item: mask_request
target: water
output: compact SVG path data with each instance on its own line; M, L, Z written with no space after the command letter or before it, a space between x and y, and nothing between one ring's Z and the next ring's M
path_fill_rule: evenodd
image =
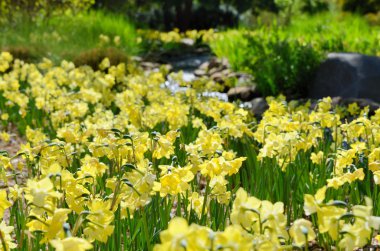
M172 93L183 92L184 92L189 88L180 86L178 82L169 75L167 80L161 85L162 88L166 88L170 90ZM199 94L199 96L206 97L210 97L217 98L222 101L228 102L228 97L226 93L216 92L203 92ZM189 82L193 81L197 78L194 74L193 71L183 71L182 78L185 82Z

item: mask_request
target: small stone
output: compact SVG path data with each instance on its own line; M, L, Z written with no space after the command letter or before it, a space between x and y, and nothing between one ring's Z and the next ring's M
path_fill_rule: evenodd
M142 57L138 56L132 56L131 59L136 62L142 62L143 58L142 60Z
M210 77L211 79L215 81L220 83L223 82L224 78L224 75L220 72L217 72L213 73Z
M139 65L145 69L150 69L159 68L160 66L160 64L151 62L143 62Z
M207 74L206 70L205 70L201 68L198 69L197 68L194 72L194 75L198 77L201 77Z
M183 38L181 41L181 43L186 45L189 46L194 46L195 42L194 39L188 38Z
M254 85L252 86L240 86L232 88L227 92L228 97L230 101L236 100L238 99L243 101L247 101L251 100L260 96L256 86Z
M220 63L216 57L212 58L211 58L208 65L208 70L212 70L210 69L215 68L219 66L220 64Z
M230 66L229 61L228 63L228 59L224 58L221 59L221 64L227 68L231 67Z
M227 69L221 71L221 74L226 77L228 77L228 76L231 72L231 70L227 68Z
M257 98L256 98L250 101L251 105L251 110L254 115L258 117L261 117L262 115L269 107L265 99L261 97Z
M199 69L203 70L207 72L209 68L209 62L206 62L202 63L199 67Z
M215 74L216 72L220 72L224 70L224 68L220 67L215 67L211 69L210 69L208 73L211 75Z

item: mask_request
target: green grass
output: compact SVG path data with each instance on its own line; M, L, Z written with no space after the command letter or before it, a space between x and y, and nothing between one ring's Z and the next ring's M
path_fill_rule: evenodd
M323 51L331 51L333 50L347 52L354 52L371 55L378 55L380 51L379 47L380 37L378 36L380 29L378 26L371 26L363 16L356 15L345 13L325 13L315 16L301 16L294 20L291 26L287 27L282 31L290 36L304 39L308 42L318 43Z
M48 57L57 62L63 59L70 60L74 59L80 53L94 48L105 47L116 47L124 53L131 56L137 52L136 35L134 25L123 16L115 14L110 14L100 11L91 11L75 16L68 16L54 17L45 22L30 22L19 19L16 23L3 25L0 27L0 31L2 35L0 39L0 49L24 50L34 58ZM101 34L106 35L110 38L109 44L101 44L99 37ZM120 36L120 44L116 45L113 41L115 36Z

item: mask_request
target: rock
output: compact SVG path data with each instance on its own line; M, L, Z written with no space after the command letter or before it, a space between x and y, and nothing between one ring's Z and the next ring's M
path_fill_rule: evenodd
M333 104L335 99L337 103L337 104L341 106L346 106L346 108L349 104L356 103L357 103L360 108L369 107L369 115L373 115L374 114L376 110L380 108L380 104L370 99L354 98L346 98L344 99L340 97L337 97L333 98Z
M205 55L189 54L185 54L180 56L171 58L168 62L173 65L174 70L194 70L199 68L199 66L206 62L210 60L210 55Z
M250 108L253 114L258 117L261 117L262 115L269 107L266 101L263 97L259 97L254 99L249 102L250 104Z
M230 78L240 78L241 75L237 73L233 72L231 72L227 74L227 77Z
M217 72L213 73L210 77L211 79L219 83L223 82L224 77L226 77L221 73L223 72Z
M380 108L380 104L369 99L361 99L353 98L350 98L342 100L342 104L347 105L356 102L360 107L364 107L368 106L374 110L376 110Z
M376 110L380 108L380 103L378 103L370 99L358 98L343 98L339 96L337 97L332 97L332 101L331 103L333 107L338 106L348 107L349 105L353 103L357 103L357 104L360 108L369 107L369 115L373 115L374 114ZM310 108L311 110L315 110L317 105L318 104L320 100L318 99L298 99L297 102L299 104L304 104L309 101L310 101Z
M147 70L150 70L158 68L162 65L157 63L152 62L148 62L146 61L147 62L142 62L140 63L141 67Z
M227 92L230 86L231 82L230 80L234 81L234 83L238 83L239 86L249 86L254 83L253 78L250 74L233 72L228 62L228 60L224 59L219 59L215 57L210 57L209 61L202 63L194 72L195 77L207 77L216 82L222 84L229 83L225 87L224 92ZM258 95L252 96L257 97Z
M207 74L206 70L202 69L203 68L199 68L195 70L194 73L195 76L200 77L205 76Z
M246 74L237 73L235 77L238 79L237 85L241 86L246 85L253 85L254 83L254 79L252 75Z
M216 57L212 57L214 58L211 58L208 64L208 70L210 70L210 69L218 67L220 64L217 58Z
M226 68L230 68L230 66L229 62L227 58L222 58L220 61L221 64Z
M311 98L321 98L327 96L339 96L343 98L368 98L378 102L380 102L380 59L379 57L350 53L330 53L325 61L320 66L316 73L315 78L308 91L308 96Z
M138 56L132 56L131 59L136 62L142 62L143 61L142 57Z
M218 72L221 72L226 69L222 66L218 66L220 67L216 67L212 68L208 71L209 75L212 75Z
M228 68L221 71L221 73L222 75L228 77L231 73L231 69Z
M340 105L340 104L342 101L342 97L338 96L339 97L333 97L332 96L331 101L332 99L331 104L334 106ZM319 101L320 100L315 100L315 104L314 107L316 106Z
M209 68L209 64L211 64L209 62L206 62L202 63L199 67L199 69L203 70L207 72Z
M181 41L181 43L186 45L189 46L194 46L195 42L194 39L188 38L183 38Z
M249 101L260 96L256 86L254 85L252 86L240 86L229 89L229 90L227 93L229 101L233 101L238 99L242 101Z
M164 64L160 67L163 67L168 73L172 71L173 70L173 66L169 64Z

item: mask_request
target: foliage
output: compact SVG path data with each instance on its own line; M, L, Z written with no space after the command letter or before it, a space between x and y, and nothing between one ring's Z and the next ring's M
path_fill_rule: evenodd
M341 6L344 11L349 11L364 14L371 13L375 13L379 11L380 11L380 2L377 0L339 0L339 2Z
M279 10L273 0L257 0L253 1L247 0L190 0L182 1L170 0L136 1L138 0L122 1L118 0L114 1L96 0L96 6L100 8L104 7L112 11L120 11L127 14L143 28L163 29L167 31L177 28L183 31L190 29L206 29L220 27L230 27L237 26L239 15L247 11L251 11L256 14L262 10L265 10L277 12Z
M155 30L140 29L136 31L138 35L139 48L145 56L149 55L151 53L155 54L162 55L166 53L171 53L176 52L180 54L183 54L187 52L186 50L192 51L198 47L207 47L207 43L211 40L215 32L213 29L205 30L189 30L185 32L181 32L177 29L167 32L162 32ZM190 45L183 42L189 40L194 43Z
M29 22L25 20L19 20L11 25L9 24L0 27L0 31L2 35L0 38L0 48L12 51L18 48L27 48L31 58L37 58L48 57L58 62L64 59L74 60L81 53L92 49L99 48L115 47L126 55L132 55L138 52L136 41L136 33L133 25L121 15L111 14L100 11L91 11L74 16L70 15L64 15L50 18L49 22Z
M128 61L128 57L126 55L122 50L112 47L108 48L97 48L82 52L79 55L75 57L73 61L76 66L82 66L86 65L91 67L91 68L95 70L99 70L99 66L106 57L109 61L109 65L112 66L118 65L122 63L126 63Z
M305 0L303 5L302 8L302 12L310 14L316 14L321 12L326 11L329 9L329 4L327 0Z
M296 39L284 37L274 29L269 31L265 28L254 32L239 32L239 35L231 36L231 33L226 33L222 38L218 38L216 42L211 42L211 48L220 57L227 57L235 70L246 71L253 74L256 83L261 93L266 96L281 93L293 98L305 95L307 83L310 79L310 77L323 58L323 53L315 49L311 43L306 43Z
M55 15L62 15L69 11L73 14L76 14L89 8L94 4L94 0L0 0L0 21L6 21L1 18L6 18L8 22L14 22L16 18L27 19L29 22L34 21L38 21L35 19L48 19Z
M112 67L108 58L102 61L97 72L86 66L76 67L70 62L63 60L59 66L46 59L37 64L29 64L13 58L10 53L0 53L0 115L2 126L0 136L3 141L9 141L14 137L5 130L9 124L15 124L27 139L14 156L1 150L0 159L0 250L149 250L216 250L233 246L238 250L277 249L309 249L311 245L326 249L343 248L350 251L369 245L380 227L380 192L380 109L370 116L367 108L360 109L356 103L347 107L333 107L331 98L324 98L311 110L309 102L303 105L285 101L284 97L268 98L269 107L260 122L256 122L248 111L234 104L203 96L196 83L177 80L186 90L173 93L162 85L166 77L162 72L144 73L137 69L127 73L130 66L123 63Z
M312 17L308 16L301 16L293 20L291 25L285 27L274 25L258 28L252 31L244 30L233 30L216 34L210 44L213 51L218 57L226 57L235 70L252 73L256 80L257 85L264 95L276 95L280 93L302 96L307 88L308 80L312 79L314 70L328 52L354 52L372 55L380 55L379 46L378 27L370 27L364 18L347 14L323 14Z

